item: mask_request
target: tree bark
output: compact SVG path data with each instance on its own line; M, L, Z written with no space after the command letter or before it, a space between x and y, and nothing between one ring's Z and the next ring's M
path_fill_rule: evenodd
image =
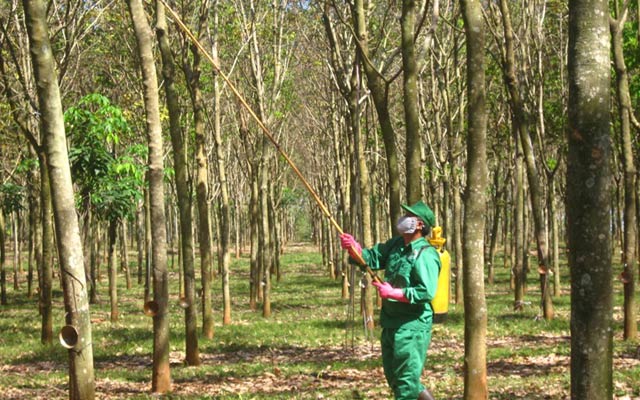
M513 241L514 261L512 272L514 287L514 300L513 309L519 311L523 310L526 281L525 261L528 256L526 237L525 218L525 208L526 206L524 184L524 174L522 150L521 144L517 139L518 133L514 129L515 143L514 148L516 152L515 158L514 181L514 198L515 202L514 207L513 231L514 235Z
M610 19L610 25L617 87L616 87L621 130L621 137L622 157L624 172L624 218L623 222L624 230L624 235L622 257L623 271L621 276L624 288L624 340L634 340L637 335L637 327L635 297L635 271L637 262L636 245L637 236L636 193L636 176L637 172L635 164L630 120L631 116L631 103L627 70L624 59L622 31L627 15L626 8L618 20Z
M39 265L40 298L41 326L41 343L50 345L53 341L52 300L53 274L53 225L51 217L52 211L51 186L49 175L49 169L47 161L47 156L43 152L38 154L41 178L40 198L42 233L42 254L38 261Z
M569 254L569 266L571 277L571 398L577 400L593 400L612 399L612 288L610 212L611 199L610 92L610 66L609 13L608 2L601 0L572 0L569 4L568 80L569 84L568 133L567 196L566 202Z
M223 325L227 325L231 323L231 303L230 284L229 280L230 270L231 234L231 210L229 192L229 187L227 179L227 167L225 161L222 134L221 119L222 115L220 85L217 75L213 82L214 110L214 134L217 168L217 176L220 187L220 206L219 210L220 220L220 245L219 264L222 277L221 282L222 286L223 306ZM217 62L218 58L218 0L212 3L214 31L212 55Z
M467 112L468 129L467 150L467 186L464 199L465 207L463 259L465 326L464 400L488 399L486 355L486 342L487 316L484 286L484 219L487 182L486 139L486 124L487 118L485 98L484 25L480 1L475 0L461 0L467 45L467 81L469 105Z
M168 308L168 279L166 245L166 228L163 179L163 142L160 118L159 99L156 70L154 62L152 45L153 35L145 14L141 0L128 0L127 2L131 16L140 58L140 66L143 78L145 111L149 153L148 158L149 200L152 243L151 266L153 273L153 300L157 306L158 312L153 318L154 340L153 350L152 391L156 393L165 393L171 390L169 355L169 338L170 334Z
M503 70L504 78L509 94L510 104L513 115L514 130L517 132L524 158L530 192L531 206L533 215L538 257L538 270L540 278L541 292L541 301L544 318L548 320L553 319L553 309L549 281L548 245L546 237L546 228L544 220L544 199L535 162L535 157L528 129L528 123L516 73L516 63L514 49L514 38L509 8L507 0L501 0L500 5L505 39L504 46L504 65Z
M7 293L6 286L6 252L5 248L6 244L6 240L5 231L6 233L5 218L4 211L0 210L0 305L8 305Z
M197 305L195 293L196 282L195 275L193 251L194 240L192 230L192 199L187 160L188 144L185 138L180 124L181 114L179 102L179 96L174 85L175 68L168 37L168 31L163 6L157 1L157 17L156 34L162 59L162 73L164 80L165 93L169 117L170 133L173 152L173 161L175 172L175 182L179 214L181 257L184 280L185 344L186 350L185 361L187 365L200 365L197 330Z
M65 321L78 335L69 343L73 347L68 350L69 362L69 398L87 400L95 397L92 338L88 296L83 262L82 245L76 211L67 150L62 107L55 66L56 62L53 56L49 40L45 4L40 0L24 0L23 4L30 47L31 58L36 85L44 147L47 157L57 240L58 252L64 296L65 312Z
M405 151L406 165L406 181L407 201L410 205L422 199L422 185L421 146L417 90L417 65L415 53L415 21L416 7L415 0L402 0L401 29L401 42L403 73L403 99L406 133L406 147Z
M356 0L352 7L352 12L355 30L356 30L361 63L367 78L367 86L370 91L377 114L383 139L387 164L388 180L389 211L390 219L389 223L393 226L402 213L400 198L400 176L396 143L396 135L392 125L389 107L389 86L371 63L369 51L367 26L365 15L364 0ZM326 8L324 18L328 18Z
M201 270L203 313L203 335L210 340L214 335L214 324L211 294L211 278L213 263L211 247L211 225L208 196L209 194L208 161L206 145L204 102L201 90L201 56L196 46L190 46L192 61L190 65L187 61L183 61L183 68L192 103L195 140L196 182L196 197L198 217L198 236ZM198 14L198 24L195 35L199 40L207 22L209 9L208 2L203 2Z
M108 236L108 278L109 286L110 308L110 322L113 323L117 322L119 314L118 307L117 280L116 255L117 226L118 224L117 220L109 221Z

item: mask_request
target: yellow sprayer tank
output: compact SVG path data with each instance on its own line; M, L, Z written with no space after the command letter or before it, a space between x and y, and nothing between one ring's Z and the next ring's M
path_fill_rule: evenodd
M450 286L450 264L451 258L449 252L443 248L447 239L441 237L442 231L442 227L433 227L431 236L428 241L436 248L440 256L441 266L436 293L432 302L434 313L433 323L441 323L446 320L448 313Z

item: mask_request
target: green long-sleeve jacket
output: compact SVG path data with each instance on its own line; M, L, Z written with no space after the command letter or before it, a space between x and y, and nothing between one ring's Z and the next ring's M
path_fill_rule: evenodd
M379 243L368 249L363 249L362 256L372 270L385 269L385 281L390 283L394 288L402 288L405 296L409 300L409 304L388 299L383 299L380 322L383 328L396 329L400 328L418 330L430 328L433 316L433 310L430 303L435 296L440 268L440 258L436 249L424 238L419 238L405 246L402 236L397 236L384 243Z

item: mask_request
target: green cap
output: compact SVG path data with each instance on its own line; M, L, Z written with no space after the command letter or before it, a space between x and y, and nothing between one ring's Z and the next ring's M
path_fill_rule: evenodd
M435 216L432 210L422 201L419 201L410 206L406 205L402 205L402 208L420 218L423 222L427 224L431 227L435 227Z

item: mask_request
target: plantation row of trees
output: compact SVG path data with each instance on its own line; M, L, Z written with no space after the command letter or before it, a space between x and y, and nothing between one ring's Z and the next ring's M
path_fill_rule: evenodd
M252 111L298 165L340 225L368 246L389 237L403 204L423 199L433 207L455 260L455 301L465 307L465 399L487 399L485 278L490 285L497 265L513 269L514 310L525 304L527 272L539 275L541 317L553 319L553 300L568 283L560 282L560 250L568 244L572 300L572 397L582 399L611 398L612 277L619 274L624 286L624 339L636 338L637 209L636 146L638 91L638 4L585 0L572 2L529 0L524 2L432 1L196 1L144 4L139 0L53 3L8 1L0 6L1 149L0 278L3 306L10 306L6 281L12 276L14 291L33 296L35 271L43 344L53 342L52 295L55 271L65 292L66 325L77 335L70 344L70 398L94 397L91 344L90 303L99 301L101 257L106 253L112 321L118 321L117 278L121 273L132 286L131 267L137 268L138 284L145 284L145 306L154 319L153 392L170 391L167 254L177 255L181 272L187 365L200 364L198 337L214 337L213 290L223 290L222 322L232 323L229 262L247 250L251 260L249 306L270 317L271 278L280 279L279 257L288 240L313 239L320 246L330 278L340 279L343 297L353 296L354 277L330 223L259 128ZM375 293L368 284L362 291L366 321L373 321ZM250 106L250 112L223 81L210 59L228 76ZM207 54L177 25L174 10ZM621 254L621 267L612 267L613 254ZM22 258L28 259L28 275L22 277ZM13 262L5 260L11 242ZM136 263L128 260L130 249L137 255Z

